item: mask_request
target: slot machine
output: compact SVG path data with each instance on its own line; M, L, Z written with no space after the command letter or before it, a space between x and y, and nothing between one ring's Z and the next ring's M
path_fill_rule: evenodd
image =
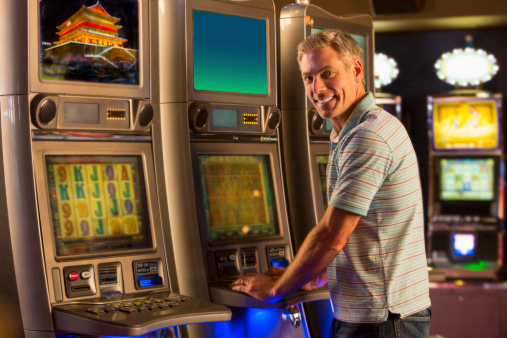
M308 36L326 28L337 28L349 33L359 44L363 50L366 89L374 93L373 67L374 43L373 20L369 15L349 16L339 16L332 14L317 6L309 4L295 3L282 8L280 16L280 39L281 91L280 104L283 121L281 125L282 165L286 187L289 217L294 235L295 251L299 248L306 236L322 217L327 207L327 192L326 173L329 151L329 139L332 129L330 121L322 119L309 100L307 99L297 60L297 45ZM325 336L331 326L333 313L330 300L304 304L312 335Z
M245 294L231 290L227 285L236 277L247 272L264 272L273 266L285 266L293 257L292 245L279 163L279 146L277 131L281 115L277 107L275 11L272 0L257 0L248 2L204 0L186 0L183 14L186 19L186 40L179 41L181 54L187 58L186 65L179 57L174 67L187 70L187 74L180 74L187 82L186 92L175 94L161 90L167 101L173 100L175 109L181 109L181 95L185 95L185 114L171 117L180 124L167 125L171 133L160 131L166 152L172 156L171 164L166 160L166 168L185 171L190 180L166 185L175 196L168 201L175 208L184 210L179 221L188 220L184 231L171 233L176 252L188 262L204 267L206 288L210 301L230 307L233 312L231 322L215 323L203 336L218 332L222 336L274 336L303 337L307 335L305 318L299 303L327 297L320 292L298 292L273 304L259 301ZM192 284L197 276L178 276L180 285ZM171 148L178 143L178 150Z
M9 23L15 17L20 28L26 25L10 42L16 52L26 52L11 63L13 79L23 86L16 95L2 97L2 197L2 208L8 210L5 230L10 232L2 246L2 259L12 263L8 270L11 277L2 277L3 284L10 280L10 290L19 300L13 304L13 316L18 315L21 322L2 323L10 337L144 336L148 337L179 336L177 326L230 319L230 309L176 292L170 242L165 240L168 224L161 216L153 149L152 123L160 108L151 100L150 81L150 2L142 0L110 1L104 0L99 2L44 0L12 4L2 14ZM26 80L14 78L25 72Z
M27 28L27 2L1 2L0 7L0 43L4 46L10 46L3 54L0 64L0 129L0 178L0 214L2 218L0 229L0 256L2 260L3 271L0 275L0 299L5 306L0 315L0 336L23 337L23 326L22 309L33 296L37 296L37 292L33 292L29 289L25 291L27 298L19 297L17 282L16 268L28 263L33 258L40 259L40 254L36 247L26 245L39 242L37 227L25 228L26 234L22 237L16 235L16 231L19 227L18 222L25 224L36 224L37 220L35 212L29 213L25 212L27 206L35 208L33 181L29 179L33 174L31 170L31 160L29 142L29 132L28 101L27 97L28 77L27 59L28 55L26 40ZM41 268L31 271L25 270L26 275L33 283L44 283ZM23 251L12 251L15 246L25 247ZM17 35L11 31L11 27L18 27ZM24 38L25 43L17 43L20 38ZM17 142L11 142L14 138Z
M496 279L503 264L504 174L504 165L502 153L501 121L502 111L502 95L477 90L457 90L444 95L428 96L428 102L430 137L430 183L429 198L428 251L432 265L445 272L447 279Z

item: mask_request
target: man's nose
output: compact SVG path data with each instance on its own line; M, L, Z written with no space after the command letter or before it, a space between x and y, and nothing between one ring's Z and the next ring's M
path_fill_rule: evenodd
M326 89L324 81L320 77L316 76L314 79L313 85L313 89L314 93L318 93L317 94L322 92Z

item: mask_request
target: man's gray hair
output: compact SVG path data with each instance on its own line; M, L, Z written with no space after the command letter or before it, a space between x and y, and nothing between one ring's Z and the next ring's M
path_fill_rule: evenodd
M303 55L315 52L320 49L329 46L333 48L342 58L347 70L352 66L355 59L360 60L364 70L363 51L357 42L349 34L337 29L325 29L309 36L297 45L298 61L300 64ZM363 76L363 82L365 80Z

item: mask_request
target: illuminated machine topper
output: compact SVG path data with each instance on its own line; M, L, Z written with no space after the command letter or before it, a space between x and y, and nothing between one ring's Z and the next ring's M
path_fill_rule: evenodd
M441 181L440 184L440 199L443 201L492 201L495 196L494 189L495 161L491 158L446 158L440 160Z
M464 49L456 49L449 53L444 53L441 57L435 64L437 75L440 79L452 85L464 87L471 86L477 86L488 81L498 72L499 68L496 58L492 55L480 49L466 48Z
M399 72L396 61L392 58L382 53L375 53L374 64L375 79L374 80L375 84L375 88L381 88L384 86L389 84L398 76Z
M137 0L119 1L105 0L86 6L91 1L83 0L45 0L40 2L40 29L39 33L40 63L39 75L41 80L72 81L108 83L135 85L139 85L139 65L138 61L139 31L139 12Z
M152 243L141 156L47 155L46 160L46 170L57 256L68 256L152 248Z
M485 149L492 150L500 149L500 122L498 108L499 102L495 99L490 98L486 99L475 97L461 97L457 96L456 98L430 101L430 105L429 110L432 115L433 150L481 150Z
M270 171L269 157L265 155L198 155L202 192L208 226L208 241L226 240L279 235L274 192Z

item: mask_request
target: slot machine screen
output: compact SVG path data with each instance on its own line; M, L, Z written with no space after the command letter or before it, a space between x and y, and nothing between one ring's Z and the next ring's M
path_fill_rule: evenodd
M95 1L79 0L46 0L40 1L39 16L39 51L40 55L39 72L40 80L89 82L134 85L139 85L139 0L112 1L108 0Z
M193 10L193 83L195 91L203 91L222 92L264 95L268 95L268 46L267 21L259 18L239 16L198 10Z
M77 255L97 254L153 248L143 168L142 155L45 155L45 165L53 229L57 257L69 257Z
M259 237L267 237L280 235L274 190L271 174L271 164L268 155L230 155L198 154L199 175L201 182L201 195L203 200L206 217L209 242L225 240L238 240Z
M433 137L432 141L434 150L462 150L473 149L481 150L485 149L492 150L500 149L500 122L498 110L498 104L496 100L482 100L475 97L471 98L458 98L451 100L436 100L430 103L430 109L432 117L431 122L431 126Z
M328 203L328 195L327 184L326 171L329 158L329 156L327 155L316 155L316 160L317 168L319 179L319 185L322 198L324 211L327 209Z
M491 158L440 158L440 201L493 201L495 197L494 185L495 179L495 160Z
M469 259L473 258L476 252L477 239L475 233L452 233L451 237L452 253L453 260L458 260Z

